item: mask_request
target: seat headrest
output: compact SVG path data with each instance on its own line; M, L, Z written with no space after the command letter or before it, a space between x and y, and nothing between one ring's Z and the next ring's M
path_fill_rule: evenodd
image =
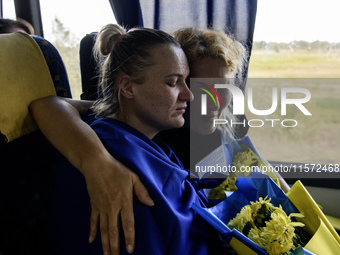
M0 132L4 135L7 142L8 142L34 131L37 130L37 126L29 111L29 106L32 101L39 98L51 95L55 95L55 91L49 70L44 57L37 43L27 34L19 32L10 34L0 34L0 92Z

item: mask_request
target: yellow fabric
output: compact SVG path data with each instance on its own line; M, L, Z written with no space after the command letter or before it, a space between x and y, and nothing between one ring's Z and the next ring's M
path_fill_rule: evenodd
M308 250L316 254L326 254L333 255L340 254L340 237L330 223L319 207L313 199L300 181L297 181L292 187L290 191L287 194L288 197L301 213L302 213L306 216L300 220L306 225L304 228L306 231L313 235L312 239L309 241L305 247Z
M340 229L340 218L335 217L327 215L326 216L327 218L334 228L339 231Z
M36 130L37 126L29 112L29 106L32 101L39 98L50 95L55 95L55 91L52 79L44 57L39 47L34 40L28 35L24 33L15 33L11 34L1 34L0 37L0 123L0 132L6 137L6 141L9 142L13 140Z
M257 253L252 250L247 246L237 239L236 238L232 238L230 242L231 247L233 248L237 255L257 255Z

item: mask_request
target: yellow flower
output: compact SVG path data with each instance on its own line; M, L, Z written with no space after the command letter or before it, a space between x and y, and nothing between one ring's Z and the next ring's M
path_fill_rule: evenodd
M270 202L271 200L271 198L267 199L268 196L267 195L264 199L261 197L260 196L259 201L253 202L251 202L251 206L253 211L253 215L254 221L256 225L263 225L264 223L264 221L268 216L274 207Z
M301 227L305 225L299 222L292 222L290 217L303 217L303 215L298 213L290 214L288 217L281 206L277 207L273 206L270 202L270 198L264 197L266 198L259 198L259 201L251 202L251 205L247 205L242 208L241 212L237 214L235 218L228 223L229 228L235 228L244 234L250 239L266 250L271 255L276 255L285 254L296 248L292 241L296 236L294 232L297 226ZM250 229L244 229L250 227Z
M236 191L237 189L237 188L235 184L237 178L226 178L226 180L218 186L211 190L208 197L211 199L218 199L222 200L226 199L226 196L224 191Z
M232 166L235 167L236 171L231 173L230 175L223 183L211 190L209 197L211 199L219 199L223 200L227 198L225 194L224 191L236 191L237 187L235 183L240 173L245 177L249 175L251 171L250 166L258 166L260 167L265 165L261 159L247 146L242 144L241 145L243 152L239 152L235 155L233 159ZM249 166L249 168L243 169L241 173L241 166Z
M248 205L246 206L245 206L241 209L240 213L237 214L236 217L229 222L228 225L229 228L233 229L235 228L241 232L243 232L242 231L247 223L250 224L252 225L250 226L254 226L254 223L252 215L252 210L250 206Z
M251 229L248 234L248 238L256 243L261 247L263 248L264 247L266 242L262 236L261 235L261 230L259 228L255 227Z

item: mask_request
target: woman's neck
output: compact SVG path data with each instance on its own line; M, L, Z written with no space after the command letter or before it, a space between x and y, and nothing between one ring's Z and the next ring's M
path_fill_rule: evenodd
M118 120L125 123L134 128L145 135L146 136L151 139L153 139L157 134L160 130L158 130L147 125L138 118L135 118L133 115L128 117L126 114L122 114L118 112L107 117L109 117Z

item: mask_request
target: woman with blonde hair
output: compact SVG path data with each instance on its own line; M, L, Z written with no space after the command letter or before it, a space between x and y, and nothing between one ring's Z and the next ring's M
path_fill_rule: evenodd
M201 159L215 149L221 144L221 135L225 138L223 142L227 142L227 137L234 137L235 129L229 124L231 119L235 121L235 116L232 115L231 92L227 89L218 89L219 99L214 95L216 103L209 97L207 101L207 111L206 115L201 115L201 95L202 91L198 89L202 83L196 81L203 81L212 87L217 83L230 83L237 84L242 82L242 78L236 76L243 71L245 65L246 51L243 45L233 38L232 35L228 35L223 32L217 31L210 29L201 30L193 28L183 28L174 32L173 36L178 40L188 59L190 71L190 82L189 86L195 98L190 104L187 118L186 126L187 130L183 129L179 129L173 132L176 136L182 132L186 132L187 141L190 137L190 144L186 149L186 155L179 154L180 159L182 160L186 168L192 168ZM174 137L166 138L170 136L167 134L161 137L171 144L178 142L174 147L180 147L180 143L184 143ZM217 119L228 119L228 124L215 126L213 121ZM217 128L222 132L214 132Z
M225 166L230 165L233 155L242 150L238 141L234 138L239 136L237 127L235 127L235 123L241 123L237 116L232 115L232 95L229 89L223 88L216 89L216 94L211 93L212 96L207 98L206 115L201 114L202 105L201 96L202 92L201 88L203 83L213 88L214 84L227 84L239 87L244 83L242 75L246 64L247 49L231 35L223 32L210 29L201 30L193 28L184 28L176 31L173 35L178 40L188 59L191 77L189 86L195 98L190 104L190 117L185 118L190 120L190 133L190 146L186 149L191 153L180 159L184 161L184 166L194 171L195 166L199 161L221 145L225 148L225 153L232 157L226 159ZM288 185L281 176L277 173L268 172L267 174L277 182L286 193L290 189ZM227 123L223 124L215 125L217 119L227 120ZM172 137L169 141L164 138L169 144L173 141L179 141ZM262 162L269 166L269 163L261 158ZM252 143L247 137L248 143ZM190 164L187 162L190 157ZM177 132L182 132L179 128ZM178 148L182 145L177 144Z

